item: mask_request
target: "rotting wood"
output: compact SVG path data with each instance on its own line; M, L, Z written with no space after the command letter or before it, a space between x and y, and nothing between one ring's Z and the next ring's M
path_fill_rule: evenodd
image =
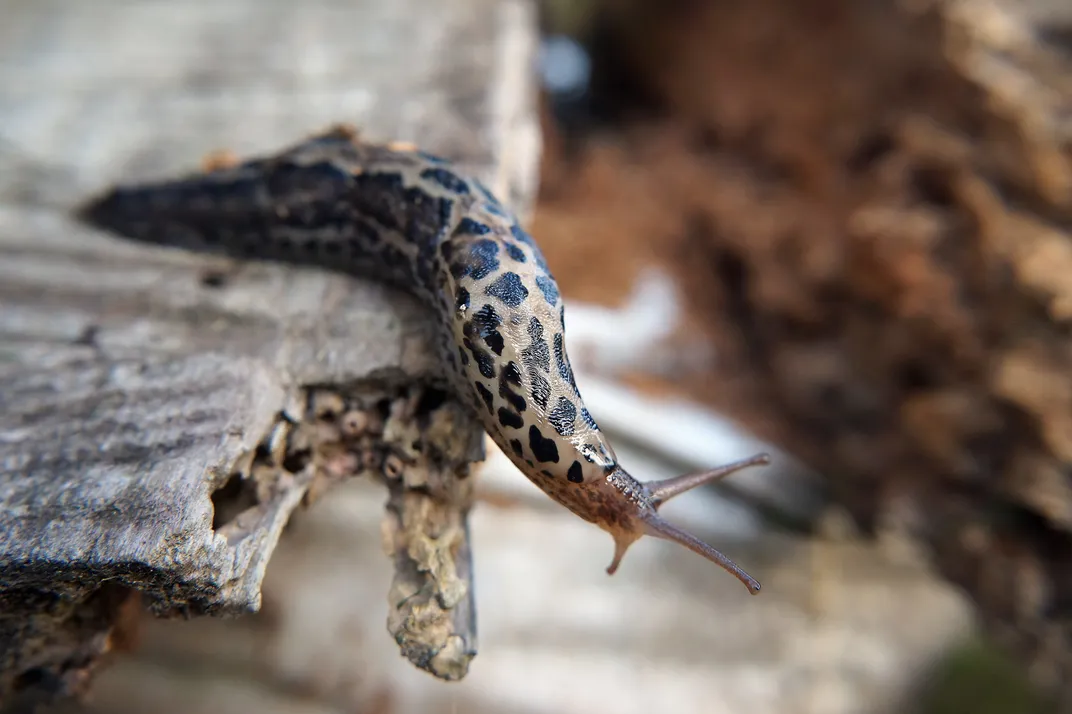
M414 300L380 286L311 269L228 261L124 243L72 223L65 211L107 184L196 169L200 157L223 147L239 155L272 150L339 121L352 122L372 138L409 140L460 161L525 215L533 198L538 147L529 64L536 32L527 3L477 0L302 4L187 0L175 3L29 3L2 1L0 88L0 438L0 697L9 706L82 690L100 656L122 640L114 629L134 592L159 615L238 614L258 609L263 573L286 519L303 501L330 496L331 479L388 471L387 531L396 568L388 626L407 658L441 678L461 679L476 648L466 520L472 485L463 476L482 448L480 428L434 394L439 374L427 344L429 317ZM362 410L385 431L344 421ZM323 411L327 393L348 408L337 414Z

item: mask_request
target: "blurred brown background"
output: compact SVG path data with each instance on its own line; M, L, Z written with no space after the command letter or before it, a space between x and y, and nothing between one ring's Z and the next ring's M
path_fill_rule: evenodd
M1062 3L761 2L596 3L586 15L568 3L551 3L550 17L586 39L593 51L590 95L546 113L542 195L534 226L569 296L613 304L642 264L664 265L684 287L691 329L708 334L719 355L703 373L639 378L646 386L698 397L817 468L866 533L891 532L921 544L942 575L969 592L993 635L1041 682L1060 687L1069 680L1072 498L1072 123L1072 7Z

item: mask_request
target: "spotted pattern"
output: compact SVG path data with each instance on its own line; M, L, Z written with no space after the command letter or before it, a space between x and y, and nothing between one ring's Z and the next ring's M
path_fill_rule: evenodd
M560 396L555 406L547 417L557 433L562 436L572 436L574 433L574 427L577 411L575 406L571 400L564 396Z
M473 280L480 280L498 270L500 265L498 260L499 246L495 241L488 239L475 241L470 250L469 275Z
M568 384L575 395L579 396L579 392L575 380L573 372L565 353L563 334L558 333L553 337L555 361L556 367L560 376L564 383Z
M531 372L539 371L548 373L550 369L550 354L547 343L543 337L543 325L537 317L533 316L529 321L527 332L529 339L529 345L522 350L521 357L524 364Z
M352 130L340 126L276 154L198 175L152 184L116 188L79 210L82 221L136 240L191 249L317 265L374 278L412 292L438 314L434 345L457 398L481 418L487 431L528 478L571 512L610 531L620 546L639 538L655 513L644 488L618 466L611 447L582 402L565 348L563 300L547 263L535 241L483 183L459 173L447 160L419 151L362 142Z
M531 451L538 462L545 463L552 462L557 463L560 457L556 442L555 440L544 436L536 425L529 426L529 444Z
M462 342L464 347L470 352L481 376L490 379L494 378L496 373L495 371L494 360L489 353L476 345L469 337L465 337ZM471 327L473 323L469 322L466 327Z
M527 403L524 397L513 389L510 385L519 385L521 379L520 374L514 362L510 362L500 372L499 396L506 400L513 410L518 413L526 411L527 407Z
M494 413L495 405L494 395L492 393L481 381L474 382L475 387L486 407L489 414Z
M505 407L498 408L498 421L502 426L514 429L521 429L524 425L524 420L521 415Z
M507 255L513 260L519 263L525 263L527 258L523 249L514 243L509 241L503 241ZM540 276L535 279L540 290L544 290L544 284L549 282L553 285L553 281L549 281L545 276ZM557 295L557 286L555 290Z
M518 274L514 272L506 272L499 275L485 290L486 294L498 298L509 307L514 308L518 307L527 299L529 292Z
M454 235L459 236L469 235L476 236L483 236L492 232L491 227L487 224L465 216L459 223Z
M554 280L548 276L540 275L535 278L536 285L540 290L548 304L552 307L556 306L560 296L558 288Z
M469 184L447 169L438 167L430 167L421 171L420 177L434 182L449 192L458 195L467 195L470 191Z
M541 410L546 410L551 396L551 386L548 380L539 373L534 373L530 374L531 386L530 392L533 402L539 406Z
M477 334L494 353L501 356L505 345L503 335L497 330L502 320L492 305L486 304L475 313L471 319L476 329Z

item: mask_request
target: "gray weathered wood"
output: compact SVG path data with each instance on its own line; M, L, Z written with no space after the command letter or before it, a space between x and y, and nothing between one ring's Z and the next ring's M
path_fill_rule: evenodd
M100 585L139 590L159 613L239 613L257 609L265 566L289 514L324 476L316 457L295 473L276 462L269 481L253 477L256 447L289 421L302 425L313 412L307 389L316 385L357 403L435 381L436 365L425 345L430 318L415 301L377 285L309 269L263 264L233 265L223 260L125 243L72 223L64 211L106 185L196 169L201 156L221 147L243 156L273 150L338 121L356 124L368 138L409 140L456 159L482 177L525 216L534 197L538 140L529 67L535 28L528 3L490 0L330 2L164 0L141 2L0 1L0 297L0 695L32 682L67 691L101 650L120 605L101 608ZM469 489L452 487L455 471L479 453L479 429L463 418L454 421L446 439L466 446L444 464L414 458L403 478L393 481L391 504L396 523L406 519L409 482L439 479L438 514L428 522L460 531L459 553L466 554L464 519ZM438 644L422 642L401 605L391 629L412 660L444 677L463 677L474 643L453 641L454 660L431 665ZM242 514L214 530L212 495L240 472L259 494ZM449 633L472 640L468 598L462 598ZM393 590L411 591L424 570L400 568ZM81 606L103 611L97 628L73 628Z

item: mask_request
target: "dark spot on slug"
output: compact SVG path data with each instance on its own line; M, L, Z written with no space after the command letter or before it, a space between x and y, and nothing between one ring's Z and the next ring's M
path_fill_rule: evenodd
M555 358L557 369L562 379L571 386L575 394L579 394L572 369L567 359L564 348L562 333L557 333L553 338Z
M522 361L528 370L534 374L537 368L545 372L549 372L550 366L550 354L548 346L543 337L543 326L534 315L530 319L527 331L532 343L521 351Z
M525 263L527 259L523 250L518 246L512 242L507 241L503 241L507 253L512 260L521 263Z
M574 460L567 472L567 480L573 483L583 483L583 476L582 467L579 461Z
M473 243L469 253L469 275L475 280L481 280L499 269L500 264L498 258L499 246L495 241L488 239L482 239Z
M520 242L529 246L533 246L535 242L529 234L525 232L518 222L514 222L511 226L511 232L514 238Z
M501 356L505 345L504 339L497 329L502 322L500 317L491 304L485 304L472 316L472 321L479 336L492 351Z
M451 171L438 167L436 168L426 168L420 174L421 178L433 181L448 190L459 195L467 195L470 193L468 184Z
M494 361L492 357L489 353L477 346L467 337L463 339L463 345L469 350L477 364L480 374L487 379L495 378Z
M459 356L461 361L464 366L468 366L470 363L470 358L469 356L462 347L458 347Z
M417 187L405 187L402 175L394 170L346 175L346 180L351 188L347 193L348 199L356 213L366 216L387 230L403 234L421 250L430 251L438 243L451 218L453 202L445 198L432 196Z
M485 289L486 294L499 298L509 307L516 308L528 297L528 291L517 274L513 272L504 273Z
M595 460L593 455L595 451L595 447L591 443L586 443L580 448L583 458L590 463L594 463Z
M512 361L509 361L503 371L503 377L512 384L520 386L522 383L522 376L516 364Z
M505 344L502 335L497 331L491 331L484 339L485 342L491 350L501 357Z
M515 455L520 458L523 456L523 445L519 439L511 439L509 443Z
M550 462L558 463L559 459L559 455L556 442L553 439L545 438L540 431L535 425L531 425L529 431L529 443L530 449L538 461L543 463Z
M456 280L468 275L470 271L470 267L467 263L460 261L455 261L449 266L451 274Z
M492 215L503 218L509 218L510 216L497 200L485 202L482 206L483 210Z
M467 289L463 287L459 287L455 296L455 307L458 312L463 313L469 308L470 302L470 295Z
M541 291L545 299L550 306L554 307L559 299L560 295L557 285L554 279L549 276L538 275L535 279L537 286Z
M548 416L548 420L559 434L563 436L571 436L574 432L574 424L576 417L576 407L570 400L564 397L559 397L558 401Z
M484 337L486 333L497 328L502 323L502 319L494 308L490 303L485 303L479 310L474 313L472 319L479 330L480 337Z
M524 425L524 419L518 414L505 408L500 407L498 410L498 421L505 427L510 427L516 429L521 429Z
M485 224L468 217L464 217L459 223L458 226L453 233L453 235L471 235L478 236L485 235L491 232L491 228Z
M500 373L499 395L513 406L514 410L521 413L527 409L527 403L523 396L513 391L510 387L510 381L509 370L512 365L516 372L516 366L511 362Z
M530 247L533 254L534 260L539 268L544 272L550 274L549 267L542 253L532 237L526 232L521 227L516 221L511 227L511 232L515 240Z
M551 391L550 384L543 376L532 372L531 377L532 382L531 389L531 395L533 400L542 410L546 411Z
M490 390L486 388L484 384L476 380L474 383L477 391L484 402L490 415L494 413L494 396Z
M476 355L476 359L480 373L486 378L491 379L495 377L494 363L492 357L487 353L482 351Z

